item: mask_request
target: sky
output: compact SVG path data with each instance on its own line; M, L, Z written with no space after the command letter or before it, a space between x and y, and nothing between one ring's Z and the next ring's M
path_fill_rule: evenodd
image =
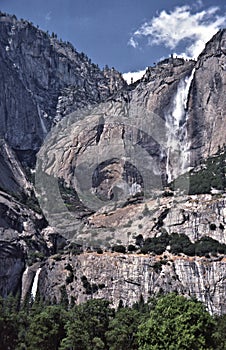
M30 21L45 31L54 32L64 41L70 41L78 51L83 52L102 68L106 65L113 67L122 73L133 72L134 81L142 75L148 66L152 66L163 58L169 57L172 53L188 58L196 58L204 47L206 42L221 28L226 28L226 0L200 0L194 1L182 0L52 0L0 0L0 11L16 15L18 19L22 18ZM131 73L124 75L129 81Z

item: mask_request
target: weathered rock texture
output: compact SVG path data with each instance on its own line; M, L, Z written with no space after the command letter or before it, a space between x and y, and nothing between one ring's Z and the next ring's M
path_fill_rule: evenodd
M48 299L55 300L60 300L62 288L66 287L68 298L73 297L79 303L91 298L107 298L117 307L121 299L124 305L131 305L139 300L141 294L146 300L150 297L160 292L168 292L177 291L178 293L198 298L206 304L210 312L215 313L226 313L225 295L226 291L225 274L226 260L216 261L210 261L204 258L196 258L176 257L171 255L167 255L163 258L139 255L130 255L105 253L101 255L88 253L77 256L63 256L61 261L50 258L42 268L39 281L39 292Z
M76 52L71 44L58 41L54 35L52 37L36 28L30 23L26 21L17 21L15 17L0 14L0 60L1 64L0 79L0 93L1 97L0 108L1 119L0 124L1 134L15 150L22 151L23 160L27 151L37 151L40 147L46 134L54 122L55 117L59 119L71 110L97 103L109 97L112 93L126 84L120 74L113 69L102 71L94 64L88 58L85 54Z
M30 196L32 189L32 185L28 181L25 173L23 168L17 158L15 154L6 142L5 142L3 138L0 142L0 167L1 171L0 182L0 188L5 191L17 195L18 197L25 196Z
M21 286L22 273L25 267L25 261L23 252L19 245L12 243L8 243L0 240L0 295L5 297L11 293L16 294L20 290Z
M225 142L226 137L225 133L226 127L226 119L225 115L226 111L225 90L226 84L226 30L221 30L207 43L205 48L199 57L196 66L196 70L189 95L188 106L189 122L188 120L189 138L191 142L192 158L192 162L201 158L207 157L217 152L218 146L222 146Z
M159 197L141 204L131 205L112 211L105 208L88 217L88 223L80 232L77 236L81 239L86 233L88 237L93 229L96 235L92 235L92 239L99 238L105 239L110 236L113 241L120 240L125 244L134 243L131 238L141 233L144 238L153 237L158 234L164 229L170 234L174 232L186 234L193 243L203 237L208 236L222 243L226 243L225 227L226 207L226 202L225 197L220 198L210 195L201 195L197 196L188 196L172 198ZM99 232L95 232L95 228L99 228ZM110 229L111 233L107 232L106 229ZM214 224L213 229L211 224Z

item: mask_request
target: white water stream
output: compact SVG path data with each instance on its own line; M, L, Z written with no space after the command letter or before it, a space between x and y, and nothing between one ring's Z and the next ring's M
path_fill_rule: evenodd
M38 268L35 275L32 286L31 291L31 299L35 300L38 288L38 284L40 272L41 272L41 268Z
M40 119L40 123L42 128L43 133L45 136L48 132L46 128L45 124L42 118L42 115L39 105L37 105L39 118Z
M176 95L175 96L173 104L173 110L166 117L166 126L168 131L167 148L167 158L166 171L168 182L169 184L177 174L178 170L182 173L188 167L189 163L190 156L189 151L189 142L187 138L187 132L186 125L188 116L187 111L189 93L190 89L194 76L195 72L195 67L192 71L191 75L186 77L179 82Z

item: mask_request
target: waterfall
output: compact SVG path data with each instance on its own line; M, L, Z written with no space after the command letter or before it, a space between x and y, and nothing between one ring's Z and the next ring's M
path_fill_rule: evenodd
M186 171L189 163L190 158L189 149L189 143L187 139L187 121L188 115L187 111L189 94L190 88L194 77L195 71L195 67L192 71L191 75L186 77L180 81L178 85L176 94L174 98L172 111L166 115L166 127L168 131L168 136L166 148L167 148L167 159L166 168L167 180L169 184L178 174L178 172L182 173Z
M38 113L39 117L42 130L44 135L46 135L48 132L46 128L45 124L42 118L42 115L39 105L37 105Z
M29 269L27 266L22 276L22 280L21 293L21 301L24 301L26 294L26 282L29 270Z
M35 300L38 288L38 284L40 272L41 272L41 268L38 268L35 275L32 286L31 291L31 299L34 300Z

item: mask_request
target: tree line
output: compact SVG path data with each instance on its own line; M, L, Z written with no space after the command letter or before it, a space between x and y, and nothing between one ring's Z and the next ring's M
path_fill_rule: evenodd
M226 349L226 315L220 316L212 316L206 310L204 304L196 300L172 293L165 295L160 295L151 299L146 304L141 296L140 301L131 307L123 306L122 300L119 304L117 309L112 308L108 300L93 299L79 305L66 303L64 299L58 304L50 304L39 299L33 302L28 301L20 305L17 298L11 296L6 299L0 299L0 350L7 350L139 350L181 350L185 349L202 350L221 350Z

